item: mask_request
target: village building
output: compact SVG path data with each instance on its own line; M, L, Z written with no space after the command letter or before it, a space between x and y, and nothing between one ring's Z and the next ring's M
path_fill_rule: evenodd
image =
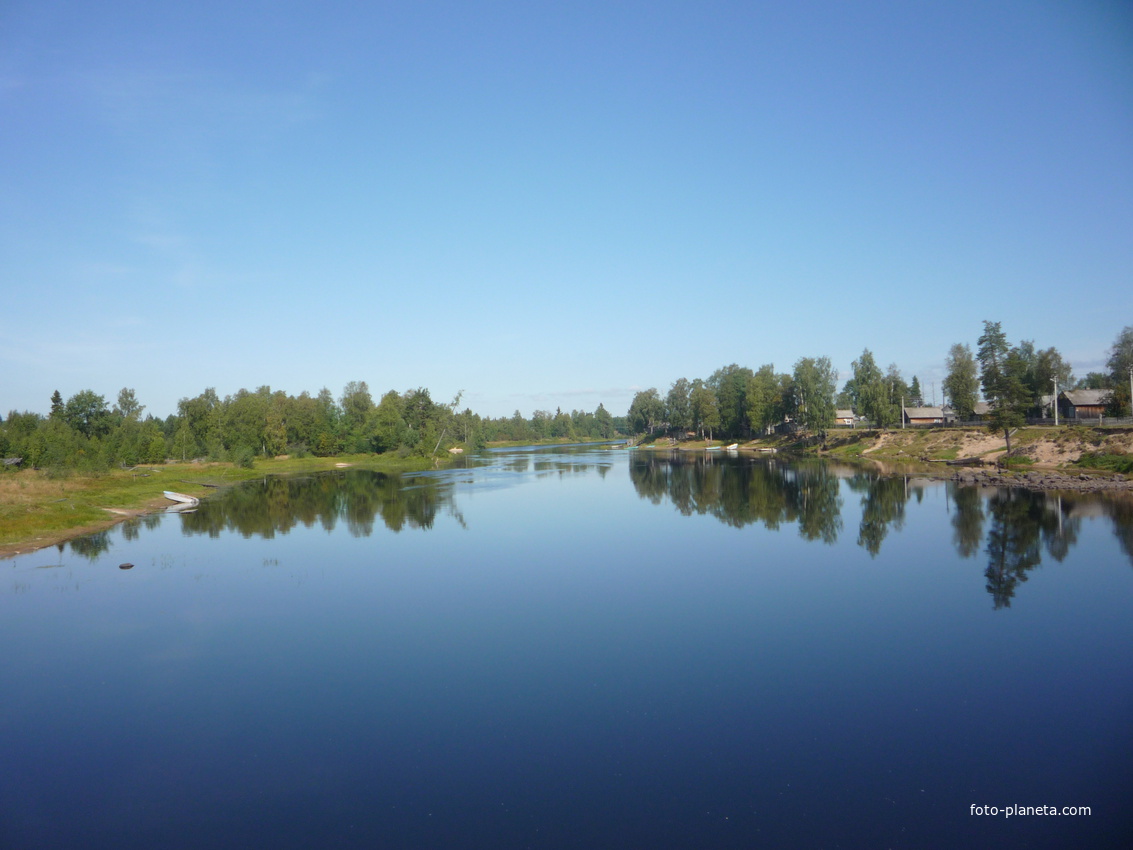
M835 424L838 426L853 427L855 424L855 419L854 412L849 409L836 409L835 418Z
M941 407L904 407L902 410L904 424L913 426L920 425L932 425L944 423L944 413Z
M1112 390L1108 389L1097 390L1085 389L1061 391L1058 401L1059 413L1065 419L1089 419L1102 417L1112 398Z
M991 407L989 403L984 401L975 403L972 414L971 421L984 421L990 413Z

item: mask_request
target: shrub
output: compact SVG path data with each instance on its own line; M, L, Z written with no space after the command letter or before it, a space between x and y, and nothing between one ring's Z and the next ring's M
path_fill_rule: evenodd
M1080 467L1112 471L1124 474L1133 474L1133 455L1125 454L1098 452L1089 452L1082 455L1075 463Z
M230 461L239 467L249 469L254 467L254 463L255 453L253 449L247 446L239 446L232 449L229 454Z

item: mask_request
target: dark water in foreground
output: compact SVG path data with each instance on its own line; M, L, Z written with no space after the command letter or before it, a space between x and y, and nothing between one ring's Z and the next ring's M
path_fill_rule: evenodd
M1133 508L1130 503L956 487L939 482L723 456L670 458L598 449L499 452L464 469L403 479L356 471L253 483L183 515L156 517L0 565L0 847L272 847L1130 847L1133 776ZM1008 805L1090 808L1090 815L1003 815ZM973 816L971 806L999 806L1000 815Z

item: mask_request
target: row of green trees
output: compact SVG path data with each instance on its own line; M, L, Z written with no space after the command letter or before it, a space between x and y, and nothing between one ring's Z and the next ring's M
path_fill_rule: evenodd
M593 413L573 409L569 414L559 408L554 413L544 410L536 410L530 419L525 419L517 409L510 418L480 419L480 427L485 440L489 442L504 441L530 441L534 442L548 440L578 441L587 440L609 440L628 433L626 417L614 417L600 403Z
M365 382L349 382L337 400L325 387L315 397L306 392L293 396L266 386L220 398L212 387L194 397L180 399L177 412L163 420L145 413L132 388L122 388L114 405L92 390L82 390L65 401L56 390L48 414L12 411L0 423L0 457L22 457L27 465L44 468L98 471L121 465L205 458L251 464L256 456L397 452L402 455L430 456L458 444L477 449L494 440L610 439L625 431L624 417L613 417L600 405L595 412L536 411L532 417L482 418L467 408L457 411L462 393L447 404L435 402L425 387L400 393L391 390L375 401Z
M852 364L852 376L845 384L842 395L843 406L866 418L874 427L887 428L900 422L902 406L917 407L923 404L922 392L918 377L914 376L911 383L906 384L897 365L892 363L883 374L868 347Z
M806 429L821 432L833 425L837 408L850 409L876 427L887 428L901 422L901 408L924 405L924 393L917 377L906 383L896 363L883 372L868 347L852 364L852 374L838 393L836 373L827 357L801 358L790 373L777 373L771 363L754 370L734 364L719 369L706 379L677 379L663 397L655 387L636 393L627 415L628 425L634 433L693 433L702 438L745 438L764 433L789 420ZM1056 348L1038 349L1032 340L1010 346L999 322L985 322L975 355L968 344L953 344L948 354L942 392L959 420L970 420L981 397L992 406L990 421L997 429L1018 427L1029 416L1043 415L1043 397L1053 395L1056 380L1059 391L1075 388L1111 389L1110 414L1130 415L1130 370L1133 366L1133 325L1123 329L1112 347L1105 374L1092 372L1075 382L1071 366Z
M943 384L945 394L960 420L970 419L983 391L983 398L990 403L1005 397L1010 388L1011 403L1020 406L1022 412L1041 416L1045 411L1043 399L1054 395L1055 387L1062 391L1087 386L1088 382L1099 383L1099 388L1109 384L1094 373L1078 383L1074 379L1071 366L1055 347L1037 350L1033 341L1024 340L1014 347L1009 345L1000 323L984 321L984 334L979 337L976 356L967 344L953 344L946 360L947 375ZM1014 382L1011 388L1000 384L1008 373Z
M834 423L837 374L828 357L799 359L790 374L776 372L772 363L755 370L733 364L718 369L706 379L677 379L663 399L655 388L637 392L627 414L628 423L633 432L654 434L660 430L694 434L703 438L747 437L756 433L765 433L788 418L809 429L822 431Z
M967 344L952 345L947 362L948 373L943 388L959 418L970 418L977 402L980 390L989 407L988 418L989 426L1004 433L1009 452L1011 432L1023 424L1028 416L1050 416L1050 404L1057 404L1055 393L1071 389L1103 389L1109 391L1108 413L1113 416L1133 415L1130 408L1130 382L1133 378L1133 326L1126 326L1118 335L1110 350L1105 373L1092 372L1075 381L1070 365L1054 347L1037 351L1033 341L1025 340L1012 347L999 322L985 321L975 357Z

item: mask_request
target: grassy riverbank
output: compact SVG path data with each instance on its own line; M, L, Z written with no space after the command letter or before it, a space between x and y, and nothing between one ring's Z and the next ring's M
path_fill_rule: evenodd
M977 463L993 464L1005 460L1006 445L1003 436L983 428L909 428L884 431L843 429L828 431L825 441L794 436L780 436L741 442L739 448L746 451L758 450L808 454L847 460L871 460L893 462L935 462L971 459ZM1069 426L1039 426L1020 429L1012 438L1013 453L1007 464L1050 469L1091 469L1126 472L1133 454L1133 427L1093 427L1073 425ZM641 442L638 447L644 449L695 451L724 447L725 441L676 441L662 437Z
M1006 445L1002 434L978 428L921 429L901 429L886 431L836 431L829 434L824 445L813 447L813 451L830 456L895 461L948 461L968 459L988 464L1000 462L1051 469L1077 468L1084 464L1084 459L1095 456L1126 456L1133 452L1133 427L1100 427L1072 426L1035 426L1022 428L1012 435L1012 457L1006 458Z
M127 518L162 509L171 504L162 494L166 489L202 498L221 487L269 475L331 470L345 466L389 472L406 472L435 468L432 458L399 458L392 454L351 456L266 459L257 460L253 468L243 468L230 463L172 463L146 466L94 476L67 475L59 476L35 469L0 473L0 558L28 552L84 534L105 529Z

